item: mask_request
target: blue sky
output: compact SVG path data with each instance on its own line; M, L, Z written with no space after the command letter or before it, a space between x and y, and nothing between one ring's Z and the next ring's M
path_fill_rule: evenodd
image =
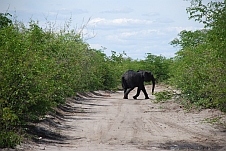
M189 15L186 12L186 7L190 7L190 1L178 0L100 0L24 0L0 0L0 12L3 13L7 11L12 14L18 16L17 19L26 23L32 18L32 20L38 20L41 26L46 26L47 22L51 22L55 30L59 30L61 28L71 19L71 28L72 28L79 32L83 24L87 25L83 30L83 36L85 41L90 44L90 47L97 49L107 48L103 51L108 55L110 55L112 50L118 53L126 52L126 55L134 59L144 59L147 53L151 53L155 55L162 55L168 57L173 57L175 52L179 51L168 43L175 38L176 38L178 33L183 30L195 30L203 28L203 25L193 20L188 20ZM204 2L208 2L208 0L204 0Z

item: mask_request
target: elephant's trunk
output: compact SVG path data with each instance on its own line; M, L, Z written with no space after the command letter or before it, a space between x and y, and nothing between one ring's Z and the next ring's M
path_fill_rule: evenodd
M152 88L152 96L154 94L155 82L154 75L152 78L152 85L153 83Z

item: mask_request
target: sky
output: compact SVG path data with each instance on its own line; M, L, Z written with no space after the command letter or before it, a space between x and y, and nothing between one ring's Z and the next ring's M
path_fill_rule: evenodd
M63 28L66 25L70 24L70 28L78 32L82 31L84 41L88 43L90 47L98 50L102 50L107 56L111 55L111 51L117 52L117 54L125 52L127 56L133 59L145 59L148 53L165 56L166 58L174 57L178 49L169 44L173 39L177 37L180 31L185 30L195 30L202 29L203 25L193 20L188 19L189 15L186 11L186 8L190 6L190 1L180 0L0 0L0 13L8 12L13 15L17 16L17 20L27 23L31 20L38 21L40 26L47 27L51 22L51 27L56 31ZM204 2L208 2L210 0L204 0Z

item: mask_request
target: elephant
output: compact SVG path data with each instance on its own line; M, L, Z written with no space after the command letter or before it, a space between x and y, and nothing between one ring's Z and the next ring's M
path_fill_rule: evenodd
M122 86L124 90L124 95L123 99L128 99L128 94L136 87L138 87L137 92L138 93L134 96L132 97L136 100L139 95L141 90L142 90L145 96L145 99L149 99L149 98L144 85L144 81L147 82L153 81L152 82L153 86L152 87L152 96L154 92L155 83L155 79L153 75L150 71L140 70L139 70L136 72L132 70L127 70L122 76Z

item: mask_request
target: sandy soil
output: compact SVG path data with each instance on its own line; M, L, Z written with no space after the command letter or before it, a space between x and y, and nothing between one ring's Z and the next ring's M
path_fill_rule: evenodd
M143 94L140 95L137 100L132 99L132 96L136 93L134 89L129 95L129 99L127 100L123 99L123 92L119 91L115 93L99 91L94 93L82 94L74 98L69 98L66 105L63 106L57 110L57 116L52 116L50 115L40 123L36 125L35 134L37 139L33 141L18 147L18 149L24 150L73 151L92 151L96 150L101 151L115 150L119 151L128 150L132 151L143 150L154 150L158 151L171 150L226 150L226 129L221 124L216 125L206 122L206 119L219 119L218 124L221 120L222 123L226 121L226 115L218 111L209 109L200 111L185 111L181 105L172 100L165 103L153 103L155 99L155 96L149 95L151 100L145 100ZM156 89L157 92L167 89L163 86L157 86ZM152 86L146 86L148 92L150 92Z

